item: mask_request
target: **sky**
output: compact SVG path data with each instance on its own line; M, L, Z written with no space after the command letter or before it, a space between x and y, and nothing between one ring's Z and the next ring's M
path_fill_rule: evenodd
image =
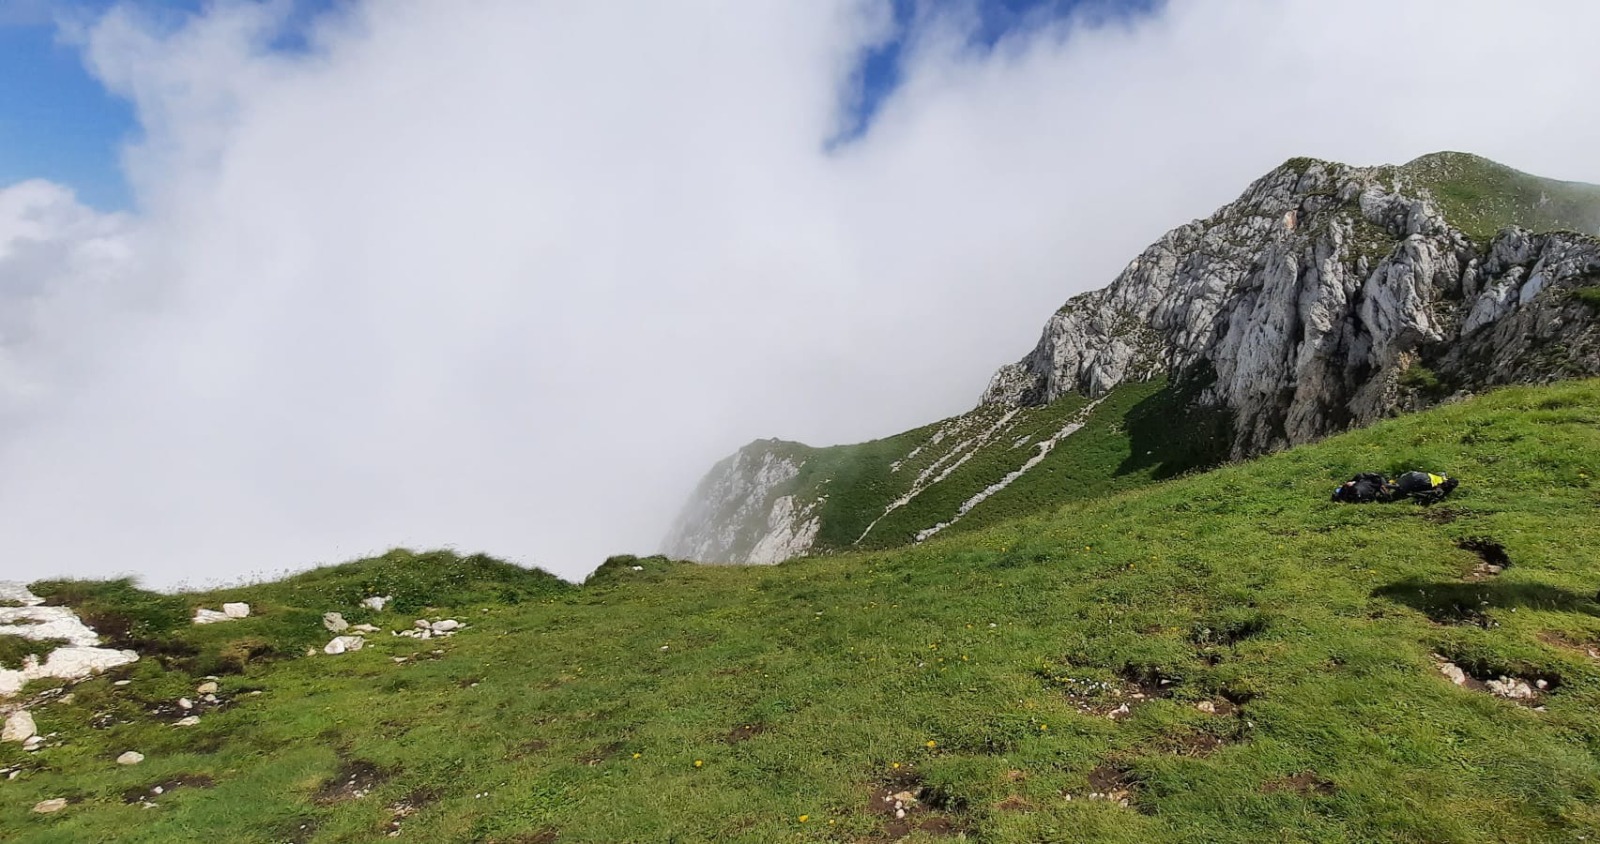
M971 408L995 368L1027 352L1048 315L1070 295L1102 286L1163 231L1210 212L1284 159L1306 154L1361 164L1400 162L1437 149L1467 149L1544 176L1600 182L1600 109L1590 89L1600 66L1587 34L1600 30L1600 6L1589 1L1171 0L1165 3L870 0L573 4L527 0L281 0L273 2L0 1L0 537L0 578L134 574L161 588L264 577L402 546L481 551L579 579L610 554L652 552L700 475L746 441L773 436L826 445L884 436Z

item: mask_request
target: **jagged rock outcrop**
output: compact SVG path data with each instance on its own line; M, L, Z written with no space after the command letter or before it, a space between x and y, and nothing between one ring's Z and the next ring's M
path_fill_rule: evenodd
M1073 298L1049 320L1035 349L1020 362L1000 369L982 396L985 403L1037 405L1067 393L1099 395L1122 383L1166 376L1202 383L1201 403L1229 408L1235 416L1233 456L1241 457L1307 441L1416 406L1444 391L1600 372L1600 350L1593 307L1572 292L1600 281L1600 239L1571 231L1540 234L1509 226L1485 247L1453 225L1413 166L1364 168L1297 159L1273 171L1212 217L1174 229L1132 262L1109 287Z
M754 442L731 457L719 462L698 486L688 506L680 516L662 547L670 556L710 563L774 563L798 555L809 548L821 523L813 513L816 504L798 504L792 495L779 494L796 478L805 460L788 453L790 444L775 440Z

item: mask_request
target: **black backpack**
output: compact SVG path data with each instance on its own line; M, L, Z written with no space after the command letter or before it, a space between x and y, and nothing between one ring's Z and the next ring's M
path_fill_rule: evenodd
M1360 473L1334 490L1331 501L1346 503L1366 503L1392 500L1394 493L1394 487L1381 473Z
M1457 480L1444 475L1434 475L1426 472L1412 471L1401 475L1394 484L1394 493L1396 498L1409 497L1421 504L1431 504L1442 500L1454 490L1458 484Z

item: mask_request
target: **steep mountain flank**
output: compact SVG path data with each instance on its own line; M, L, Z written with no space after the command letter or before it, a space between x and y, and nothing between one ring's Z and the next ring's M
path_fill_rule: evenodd
M996 373L974 412L868 444L821 449L760 440L719 464L702 483L663 547L669 555L710 562L773 562L808 552L914 543L947 529L965 530L1067 501L1297 444L1484 387L1600 373L1600 187L1541 179L1471 155L1440 152L1403 165L1362 168L1297 158L1270 172L1215 215L1172 230L1132 262L1108 287L1072 298L1048 322L1032 353Z

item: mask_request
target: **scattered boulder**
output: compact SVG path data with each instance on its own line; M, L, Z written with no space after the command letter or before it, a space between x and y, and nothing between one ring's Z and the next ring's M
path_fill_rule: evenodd
M39 735L35 735L30 737L23 742L23 749L27 752L34 752L42 748L46 743L46 737Z
M371 609L377 612L382 612L386 604L394 599L392 596L371 596L360 602L363 607Z
M326 612L323 617L323 625L329 631L335 633L342 633L349 628L349 624L339 612Z
M136 765L144 761L145 757L143 754L135 751L128 751L118 756L116 760L118 764L126 766Z
M331 655L342 654L351 651L356 651L364 648L364 638L360 636L337 636L324 647L324 653Z
M1503 676L1497 679L1486 681L1485 686L1492 695L1512 700L1533 700L1537 695L1536 691L1527 681L1517 678Z
M1458 686L1465 686L1469 685L1469 678L1465 671L1454 663L1446 661L1439 664L1438 668L1442 674L1446 677L1454 684Z
M370 624L363 623L361 624L354 625L348 628L350 632L369 633L375 633L380 632L380 628Z
M192 619L193 624L199 625L231 621L236 619L224 611L219 611L206 608L198 608Z
M240 619L248 617L251 611L250 604L242 602L232 602L222 604L223 612L229 619Z
M215 681L207 681L197 686L196 693L203 696L216 694L219 690L219 684Z
M32 811L41 814L48 814L60 811L68 806L68 801L63 798L54 798L42 801L34 805Z
M37 732L36 724L30 713L19 709L8 716L0 733L0 741L25 743L36 736Z
M457 630L462 626L459 621L452 619L446 619L434 622L430 626L431 631L436 634L450 632Z
M173 727L186 727L198 725L200 722L200 717L197 715L190 715L173 722Z

